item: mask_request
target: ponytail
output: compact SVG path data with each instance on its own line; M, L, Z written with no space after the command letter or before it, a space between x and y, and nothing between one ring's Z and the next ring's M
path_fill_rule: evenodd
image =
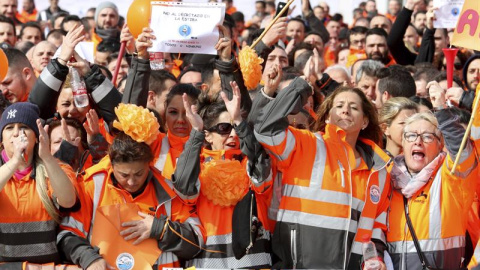
M36 155L36 160L37 160L35 168L35 174L36 188L38 195L40 198L44 207L49 215L55 222L59 224L61 220L61 217L58 211L53 202L52 198L49 196L48 191L47 181L48 175L45 167L43 163L40 158Z

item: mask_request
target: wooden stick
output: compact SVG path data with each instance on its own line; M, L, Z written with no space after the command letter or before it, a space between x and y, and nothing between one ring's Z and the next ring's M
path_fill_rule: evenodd
M475 101L470 120L461 143L461 145L459 151L456 156L453 166L453 167L450 173L454 175L456 168L458 165L462 152L465 147L466 143L470 136L470 132L473 124L474 119L478 109L480 98L480 97L476 96ZM476 88L476 93L479 93L480 87L480 83Z
M293 0L289 0L287 3L277 15L269 24L262 33L254 42L251 46L252 50L259 42L266 34L271 28L278 20L288 9L290 5L295 1Z

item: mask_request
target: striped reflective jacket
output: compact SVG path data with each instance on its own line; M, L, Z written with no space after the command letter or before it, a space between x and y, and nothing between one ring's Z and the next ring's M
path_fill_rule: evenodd
M356 147L363 157L359 162L355 159L354 152L345 140L346 132L332 125L327 125L324 134L310 132L289 127L284 131L274 135L256 125L255 135L261 144L277 159L278 169L282 174L282 195L277 215L277 221L273 237L273 251L281 260L274 268L356 269L360 268L361 250L361 243L364 236L371 237L378 245L379 253L382 254L386 244L385 238L388 202L388 193L390 189L390 181L387 167L390 159L379 147L369 140L359 139Z

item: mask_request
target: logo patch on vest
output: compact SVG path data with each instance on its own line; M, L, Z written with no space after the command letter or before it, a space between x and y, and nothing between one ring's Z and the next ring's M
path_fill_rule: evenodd
M376 185L372 185L370 188L370 198L373 203L377 205L380 200L380 197L381 193L379 187Z
M129 270L133 269L135 263L134 258L131 254L127 253L120 253L116 259L116 265L119 270Z

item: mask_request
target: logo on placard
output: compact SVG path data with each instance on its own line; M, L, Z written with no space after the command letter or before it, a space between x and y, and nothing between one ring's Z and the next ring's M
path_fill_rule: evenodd
M372 185L370 188L370 198L373 203L376 204L380 201L380 190L378 186L376 185Z
M191 27L188 25L184 25L180 26L179 30L179 34L182 36L186 37L190 35L191 33Z
M454 7L451 11L452 15L456 16L459 15L460 11L457 7Z
M135 263L134 259L132 255L128 253L122 253L120 254L119 254L116 260L116 265L119 270L129 270L133 269Z

